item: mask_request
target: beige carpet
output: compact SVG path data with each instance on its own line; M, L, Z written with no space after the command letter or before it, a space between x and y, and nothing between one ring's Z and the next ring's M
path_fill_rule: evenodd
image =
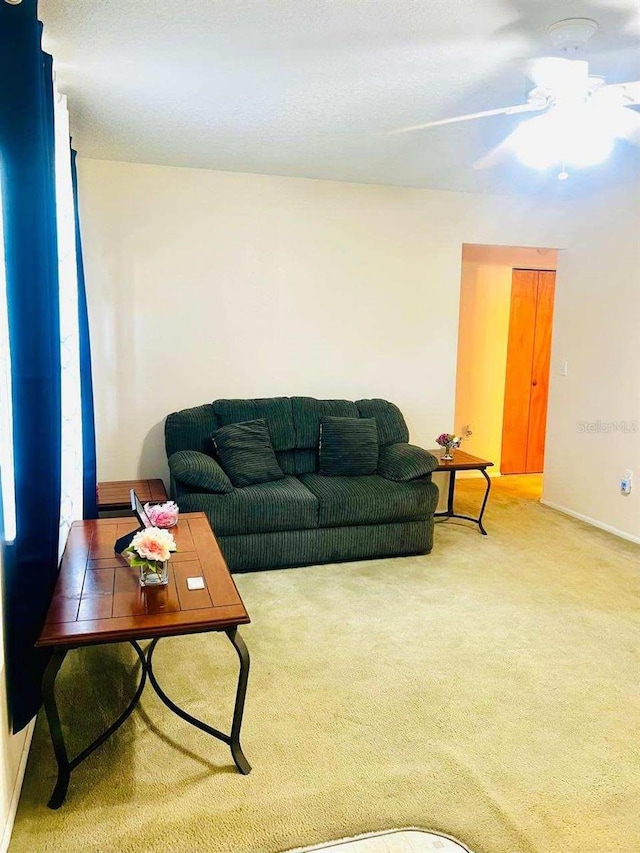
M243 740L253 771L248 778L233 772L227 748L173 716L147 689L141 707L117 735L74 772L67 803L56 813L45 807L54 781L53 757L42 718L37 725L10 853L174 853L268 853L394 827L423 827L456 837L476 853L571 853L640 850L640 725L639 656L640 548L544 508L507 480L495 482L483 538L473 526L448 522L438 526L432 555L236 576L254 623L242 631L253 656ZM235 654L223 637L207 635L162 641L155 659L158 675L169 694L213 724L227 725L236 669ZM59 680L75 749L111 719L129 686L134 653L125 645L71 653ZM461 481L459 493L470 505L479 498L481 482Z

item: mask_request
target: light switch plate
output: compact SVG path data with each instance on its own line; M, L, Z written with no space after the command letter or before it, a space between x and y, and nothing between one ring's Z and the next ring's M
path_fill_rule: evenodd
M187 580L187 586L189 590L196 590L205 588L205 583L203 577L188 577Z

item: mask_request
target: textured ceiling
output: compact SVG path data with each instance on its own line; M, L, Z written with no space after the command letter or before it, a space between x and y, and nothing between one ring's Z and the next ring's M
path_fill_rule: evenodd
M481 192L521 191L570 194L595 190L614 181L626 181L640 171L640 150L620 141L608 164L576 173L563 185L550 173L540 173L511 162L481 172L472 168L474 161L505 137L517 124L517 117L502 116L396 136L386 135L390 129L439 118L523 102L531 85L525 75L529 59L552 53L546 37L547 25L564 17L592 17L601 25L587 52L591 73L606 75L608 83L640 79L640 12L638 0L349 0L57 0L40 0L39 11L45 26L45 47L55 55L59 88L68 95L75 145L83 157L351 181Z

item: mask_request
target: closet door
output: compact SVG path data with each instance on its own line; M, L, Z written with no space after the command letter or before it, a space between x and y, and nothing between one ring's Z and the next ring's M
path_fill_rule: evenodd
M535 473L543 470L554 290L555 286L555 272L513 269L506 376L501 462L501 473Z
M547 271L539 271L538 277L535 335L531 376L531 393L529 411L529 424L527 442L526 473L543 472L549 381L551 345L555 284L555 272Z

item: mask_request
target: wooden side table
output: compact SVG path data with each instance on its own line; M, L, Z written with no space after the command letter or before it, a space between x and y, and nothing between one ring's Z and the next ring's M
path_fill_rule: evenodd
M49 808L58 809L65 799L72 770L112 735L128 718L140 699L147 677L160 699L182 719L227 744L239 773L247 775L251 768L241 748L240 735L249 670L249 653L237 629L250 621L249 617L204 513L181 513L177 527L173 528L178 550L171 558L169 585L142 589L139 582L139 571L129 566L123 557L114 553L114 541L137 526L133 519L102 519L74 523L71 528L53 595L36 647L51 649L52 655L44 673L42 686L43 700L58 768L57 782L49 802ZM75 757L69 760L55 694L56 678L68 652L79 647L129 641L141 663L139 684L131 700L115 722ZM240 664L230 735L199 720L178 706L159 685L152 658L159 639L211 631L224 631L237 652ZM193 577L203 578L205 588L191 589L187 581ZM153 640L145 650L138 643L143 639Z
M450 518L457 518L471 521L477 524L482 535L488 535L484 527L482 521L491 488L491 480L486 472L487 468L493 466L493 462L479 458L458 449L453 450L453 460L441 460L443 448L428 451L438 458L439 463L433 472L449 472L449 481L447 510L442 512L436 512L433 517ZM486 490L478 519L470 516L457 514L454 510L454 503L456 472L464 470L480 470L487 483Z
M97 499L98 511L124 511L128 510L131 515L130 490L133 488L143 504L148 503L162 503L168 500L163 481L159 479L139 479L141 480L109 481L98 483L97 490Z

